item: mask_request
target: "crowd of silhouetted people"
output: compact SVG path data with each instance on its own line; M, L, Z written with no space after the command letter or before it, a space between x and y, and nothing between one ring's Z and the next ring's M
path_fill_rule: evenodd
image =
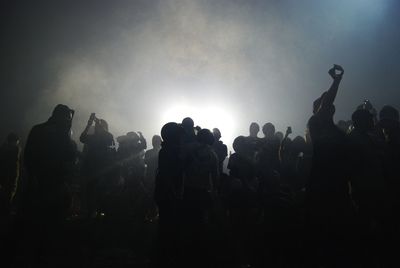
M305 136L291 137L292 130L289 126L284 134L276 130L274 124L268 122L262 126L254 122L250 124L249 135L236 137L232 145L234 152L228 155L228 148L222 141L223 134L217 127L211 130L198 127L189 116L178 122L167 122L161 129L161 136L152 136L152 149L148 149L147 143L141 132L130 132L115 139L109 131L107 122L92 113L80 137L83 148L81 152L71 137L74 111L65 105L58 104L47 122L33 126L22 150L19 137L12 132L0 148L0 224L2 267L50 267L63 267L53 259L67 260L80 253L80 262L73 267L92 267L89 260L98 237L125 228L118 240L124 239L130 228L140 230L130 238L137 250L146 246L147 250L140 256L147 267L390 267L400 267L399 251L400 233L400 130L399 111L388 105L377 111L368 100L356 107L350 120L334 123L335 108L334 103L344 71L341 66L336 65L328 72L333 81L329 89L313 102ZM153 233L143 231L149 225L156 226ZM94 231L101 224L109 226L98 232Z

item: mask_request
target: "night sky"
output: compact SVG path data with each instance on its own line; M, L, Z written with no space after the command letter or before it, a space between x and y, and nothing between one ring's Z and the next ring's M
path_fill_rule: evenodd
M230 0L88 1L1 1L0 119L2 124L0 134L2 140L9 131L15 131L24 138L33 125L47 120L54 106L61 102L76 110L73 127L75 139L79 136L91 112L107 120L115 137L130 131L142 130L149 141L168 120L181 121L183 115L191 116L202 127L213 128L218 124L227 143L231 143L234 136L248 133L248 126L253 120L261 124L271 121L282 131L290 124L296 134L303 134L312 109L312 103L331 83L327 72L333 63L341 64L346 71L337 99L335 120L349 119L353 110L365 99L371 100L378 110L386 103L400 109L400 1L392 0L276 0L272 1Z

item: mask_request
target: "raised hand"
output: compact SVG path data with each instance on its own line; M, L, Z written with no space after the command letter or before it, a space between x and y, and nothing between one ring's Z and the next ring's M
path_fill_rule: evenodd
M288 127L287 128L285 136L288 137L291 133L292 135L292 129L290 126Z
M95 115L95 113L91 113L90 117L88 121L88 125L91 126L96 118Z
M334 64L333 68L331 68L328 72L331 77L335 80L337 79L341 79L344 73L344 70L340 65Z

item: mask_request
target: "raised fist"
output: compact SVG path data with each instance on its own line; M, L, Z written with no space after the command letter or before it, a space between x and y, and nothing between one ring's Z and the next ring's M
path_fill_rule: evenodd
M340 65L334 64L333 68L331 68L328 72L330 76L334 79L341 79L344 73L344 70Z

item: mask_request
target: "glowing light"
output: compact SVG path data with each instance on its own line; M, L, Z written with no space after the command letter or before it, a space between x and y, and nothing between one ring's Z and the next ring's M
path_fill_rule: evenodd
M209 105L207 104L199 106L186 104L178 104L172 106L166 110L163 114L162 119L162 124L169 122L176 122L180 123L184 117L190 117L195 121L195 126L199 126L202 128L207 128L211 130L218 127L221 132L222 136L221 140L230 145L234 137L235 127L234 120L234 116L231 111L220 105L216 106L211 104Z

